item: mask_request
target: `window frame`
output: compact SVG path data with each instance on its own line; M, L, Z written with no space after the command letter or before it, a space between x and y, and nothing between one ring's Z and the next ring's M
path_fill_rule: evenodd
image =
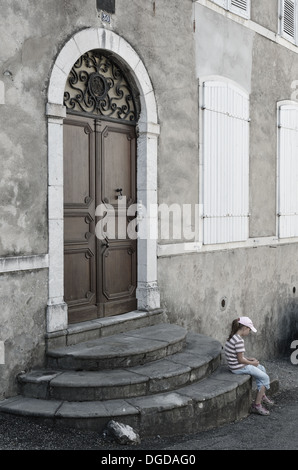
M298 45L298 33L297 35L298 27L298 0L280 0L279 3L279 32L280 36L295 45ZM285 6L286 2L290 2L293 4L294 10L293 26L294 30L293 35L289 34L285 29L284 25L285 11Z
M204 77L200 84L200 88L202 133L200 144L200 215L201 221L199 238L205 246L242 242L246 242L249 238L249 119L250 106L249 93L236 83L223 77ZM231 142L227 136L232 134L222 132L223 128L226 131L235 130L234 135L240 135L235 129L239 130L239 121L242 125L243 139L236 141L240 146L233 142L234 146L231 151L230 143L225 146L221 156L216 150L214 153L214 148L222 148L222 142ZM206 89L211 93L219 93L219 98L212 103L207 96ZM212 188L217 182L217 194L216 199L222 201L219 205L215 202ZM228 178L233 184L227 185L227 174L230 168L236 168ZM221 130L214 134L217 138L212 137L212 130L217 126L221 126ZM237 108L232 108L238 95ZM228 186L232 188L230 192L225 190ZM235 148L242 149L240 153ZM233 101L228 101L231 96ZM219 166L224 170L218 170ZM244 184L239 184L240 180Z
M297 203L293 198L293 187L298 187L298 161L289 169L286 165L282 168L284 161L287 165L295 153L287 150L282 153L284 141L290 148L296 143L298 148L298 102L288 100L277 103L277 128L278 132L277 155L277 192L276 196L277 212L277 231L278 239L298 238L298 191L297 194ZM295 111L296 115L296 125L291 127L283 124L288 120L283 117L281 113L288 111ZM289 134L294 135L293 140L289 140ZM290 180L283 177L287 174L290 175ZM296 184L291 179L295 174Z
M250 19L251 5L251 0L212 0L213 2L214 3L228 11L242 17L246 19ZM244 9L236 5L232 3L234 2L240 2L242 1L246 1L246 8Z

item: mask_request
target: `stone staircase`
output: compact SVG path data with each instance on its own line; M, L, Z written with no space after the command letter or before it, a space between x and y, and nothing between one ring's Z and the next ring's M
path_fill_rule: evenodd
M218 341L200 334L189 332L177 325L167 323L161 310L150 312L135 312L78 325L70 326L68 330L48 336L47 368L34 370L18 376L20 395L0 401L0 412L9 413L41 419L57 426L70 426L82 429L102 431L111 419L130 425L143 437L179 435L206 430L247 416L252 398L251 377L232 375L221 362L222 346Z

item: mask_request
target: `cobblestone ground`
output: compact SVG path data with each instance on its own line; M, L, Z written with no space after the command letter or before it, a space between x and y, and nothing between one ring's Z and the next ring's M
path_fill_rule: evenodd
M269 374L278 378L280 382L280 389L275 398L275 404L269 416L261 416L253 414L239 422L222 426L216 429L193 435L187 435L177 438L162 439L158 436L141 442L141 444L132 446L122 446L112 441L105 439L96 432L85 432L72 429L66 430L58 430L32 420L0 413L0 450L74 450L123 451L132 453L138 450L155 451L172 451L223 450L298 450L298 365L292 365L289 359L282 359L263 362Z

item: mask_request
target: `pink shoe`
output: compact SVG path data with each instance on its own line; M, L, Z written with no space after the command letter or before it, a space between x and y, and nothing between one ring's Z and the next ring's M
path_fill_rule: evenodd
M266 404L264 405L272 406L274 405L274 401L270 399L265 395L262 398L262 403Z
M268 410L266 409L260 404L259 405L253 404L252 407L252 412L262 415L268 415L270 414Z

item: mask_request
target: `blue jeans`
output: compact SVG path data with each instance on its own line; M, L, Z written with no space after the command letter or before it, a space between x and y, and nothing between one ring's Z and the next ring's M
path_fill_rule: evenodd
M240 369L235 370L231 371L236 374L246 374L250 375L256 379L256 383L258 391L260 390L263 385L267 389L271 388L270 387L270 379L266 372L265 367L261 365L255 366L251 365L247 365Z

